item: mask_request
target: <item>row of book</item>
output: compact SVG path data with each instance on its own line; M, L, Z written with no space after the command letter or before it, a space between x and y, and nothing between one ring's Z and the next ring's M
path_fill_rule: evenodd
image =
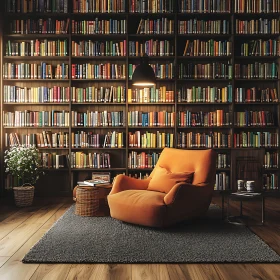
M188 110L184 111L179 111L178 114L178 126L181 127L197 127L195 126L202 127L215 127L231 125L230 114L229 112L225 112L224 110L218 110L211 112L205 112L201 111L197 112L193 112Z
M156 78L161 79L173 79L174 77L174 63L167 63L163 64L159 63L152 63L149 65L153 68ZM129 64L128 67L128 71L129 79L132 79L132 75L137 66L138 65L133 64Z
M4 138L5 147L9 147L19 145L28 146L35 146L42 149L47 148L69 148L69 132L61 132L55 133L51 131L43 131L40 133L33 133L25 134L23 133L19 135L15 132L5 133L5 140ZM102 134L91 132L80 131L71 133L71 148L123 148L125 145L125 136L123 132L111 131L107 132L107 134ZM128 144L130 148L162 148L167 147L174 148L174 133L166 133L157 131L156 133L135 131L135 132L129 132L128 137ZM266 151L264 158L264 168L278 168L279 159L278 152L272 152ZM216 168L230 168L230 155L223 153L217 153ZM234 142L234 146L239 144L238 140ZM236 139L236 133L234 137Z
M70 87L64 87L58 86L48 87L44 86L36 87L23 87L7 85L4 85L3 93L4 99L4 103L61 103L65 103L70 101L71 89ZM72 93L74 89L73 87Z
M92 86L91 86L84 88L76 87L72 87L71 96L71 101L74 103L84 103L88 102L103 103L124 103L126 99L126 90L125 86L119 86L103 87L101 86L100 88Z
M124 126L125 122L125 115L124 111L119 111L109 112L106 110L101 112L95 111L91 111L87 110L87 112L82 112L72 111L71 114L72 126L75 127L113 127Z
M79 42L72 41L72 56L78 57L83 56L126 56L126 40L120 41L98 41L86 40L88 41L82 40L84 41L77 41Z
M221 41L221 40L217 41L213 39L207 40L202 40L199 39L195 40L187 40L185 46L183 54L183 56L227 56L231 55L232 49L231 42L226 40Z
M207 63L205 64L199 63L180 63L179 66L179 79L190 79L188 78L195 79L231 79L232 77L232 67L233 66L228 63L220 62L215 62L211 63Z
M73 2L73 12L76 13L110 13L110 12L114 13L118 13L125 12L126 2L125 0L120 1L116 0L72 0Z
M37 111L23 110L25 111L3 112L4 126L13 127L49 127L53 126L64 127L69 127L69 112L53 110L49 111ZM86 127L110 127L123 126L125 122L124 111L107 112L107 110L100 112L87 110L87 112L82 112L72 111L72 126L75 127L79 126ZM222 110L218 110L211 112L192 112L187 110L187 111L178 111L178 127L193 127L197 126L202 127L215 127L231 125L231 122L229 113ZM128 111L128 126L155 127L175 127L175 112L160 111L158 112L153 111L149 112L139 111ZM270 126L275 125L274 115L273 112L267 111L246 111L244 112L234 112L234 124L239 127Z
M272 190L278 190L278 178L277 174L271 173L268 174L266 173L262 175L263 179L263 190L267 191Z
M63 13L68 13L68 0L41 0L37 1L31 0L24 0L14 1L6 0L6 11L13 13L41 12L46 13L50 12ZM76 13L111 13L109 12L118 13L125 12L126 1L108 0L110 1L98 0L73 0L73 12ZM201 0L197 1L191 0L182 0L179 2L180 6L180 12L199 12L203 13L208 12L230 12L230 5L231 1L225 0ZM279 0L273 0L257 1L253 0L247 1L239 0L235 0L234 5L234 10L238 13L275 13L280 11L280 5ZM169 12L173 11L173 0L152 0L148 1L144 0L132 0L129 2L130 6L130 12L148 12L152 13L161 12Z
M162 86L159 88L153 88L155 87L149 88L142 88L144 89L138 88L128 89L128 103L158 103L162 102L167 103L174 103L175 100L174 95L174 91L172 90L168 90L167 91L166 86Z
M131 151L128 155L128 168L133 169L150 168L154 168L157 162L160 155L160 153L155 153L157 152L150 153L142 152L138 153L135 151Z
M70 164L71 168L94 168L98 169L107 168L111 168L111 158L109 153L85 153L81 151L77 152L71 152L70 157Z
M252 79L256 78L261 79L277 79L278 77L278 66L276 62L268 63L254 62L256 63L240 64L235 64L235 77L237 78L248 79Z
M248 126L246 127L253 126L273 126L275 123L274 117L275 119L274 113L270 111L251 111L247 110L244 112L234 112L234 124L241 127L244 126Z
M68 34L69 32L70 19L56 20L49 18L45 19L41 18L39 19L21 19L11 20L9 24L9 30L11 34ZM127 23L126 19L109 19L107 20L96 18L93 20L71 20L71 32L73 35L108 34L127 34ZM193 19L188 21L179 21L179 27L178 34L230 34L229 22L225 20L206 21L197 19ZM258 19L246 20L236 19L235 24L236 28L235 29L236 34L279 34L280 30L279 23L279 19L258 18ZM174 22L169 21L162 26L161 19L155 20L140 20L136 34L174 34Z
M235 91L235 102L240 103L249 102L251 103L256 102L278 102L278 97L277 88L259 88L254 87L250 88L236 88Z
M68 72L69 74L69 65L65 63L59 63L55 65L50 64L45 62L39 63L4 63L3 68L3 75L4 79L68 79L69 77Z
M264 163L264 167L267 168L278 168L278 152L267 152L269 151L265 152Z
M176 118L175 117L175 112L165 112L167 111L153 112L133 111L129 111L128 114L128 126L135 127L133 126L150 127L174 127Z
M39 63L4 63L3 68L3 75L4 79L68 79L69 65L64 63L54 65L44 62ZM113 63L98 64L84 63L82 64L72 64L71 69L71 75L72 79L126 79L126 69L125 64ZM221 62L214 62L212 63L203 64L187 63L179 63L179 78L182 79L188 78L209 79L232 79L232 65ZM275 62L269 63L254 62L256 63L242 64L235 64L235 78L251 79L255 78L264 79L278 79L278 66ZM158 64L150 64L154 70L155 74L158 79L170 79L174 78L174 63ZM130 80L137 65L129 64L128 66L129 76Z
M230 155L228 154L223 153L219 153L217 154L216 163L216 168L220 168L218 169L225 168L229 168L230 166Z
M7 112L3 111L3 126L6 127L69 127L69 111L59 111L55 110L47 111L35 111L25 110L21 111Z
M216 174L216 178L214 188L214 190L222 191L224 190L228 190L230 185L229 180L230 182L230 178L229 175L225 172L220 172Z
M260 39L258 40L253 40L248 42L242 43L240 47L241 51L240 52L241 56L279 56L280 52L280 41L278 40L271 40L273 39L265 40Z
M174 43L168 40L160 40L150 39L150 40L143 42L144 43L137 41L129 41L128 48L130 57L131 56L141 56L141 57L146 55L149 56L174 56L175 52L174 47Z
M225 103L232 102L232 85L229 85L225 87L213 87L207 86L209 87L194 86L190 88L186 88L186 86L182 86L182 87L178 89L177 97L178 103L182 102L193 103L201 102L202 103Z
M109 20L95 18L95 20L72 20L71 22L71 26L72 34L126 34L127 32L127 23L126 19L107 19Z
M255 132L250 131L246 132L234 133L233 139L234 143L234 147L239 148L273 148L273 147L277 148L279 144L279 140L278 133L270 132Z
M125 64L115 63L111 63L107 62L109 63L96 64L88 63L76 64L72 64L71 71L71 75L72 79L125 79L126 77L126 66Z
M235 0L234 6L235 12L240 13L275 13L280 12L280 1L278 0L264 0L260 1L252 0L245 0L247 1L241 0Z
M69 19L65 20L55 20L52 18L42 19L44 18L41 18L37 19L19 19L13 20L9 22L9 29L11 34L67 34L69 31L69 25L70 21Z
M67 56L68 54L68 41L66 40L51 40L43 39L45 40L40 40L36 39L38 40L30 40L29 42L25 41L21 42L13 42L9 40L6 42L5 49L5 55L8 56L63 56Z
M168 147L173 148L174 146L174 135L173 133L169 133L161 132L157 131L156 133L145 131L147 132L134 131L136 132L129 132L128 137L128 144L130 148L161 148Z
M230 148L231 146L231 134L224 133L218 132L214 132L204 133L206 132L199 133L191 132L187 133L183 132L179 132L177 135L177 147L180 148Z
M207 19L207 20L195 18L193 19L183 20L179 20L178 23L178 34L230 34L230 24L228 20L222 19L215 20Z
M7 0L5 1L6 7L6 11L10 13L36 13L34 12L46 13L50 12L55 13L67 13L68 11L68 0L35 0Z
M124 103L126 99L126 90L125 86L98 87L92 86L83 88L77 87L64 87L58 86L48 87L44 86L38 87L24 87L4 85L4 103L58 103L69 102L71 96L72 103L113 103ZM177 97L178 103L225 103L232 102L232 85L220 88L216 87L199 87L186 88L185 86L178 88ZM165 85L159 88L128 89L128 103L175 103L174 90L167 90ZM274 102L279 102L277 88L259 88L254 87L250 88L235 88L235 103Z
M40 160L42 164L42 168L52 169L67 168L69 167L69 159L68 155L57 154L56 152L44 152L40 153Z
M5 49L5 56L58 56L68 56L68 40L37 40L39 39L21 42L13 42L9 40L6 42ZM77 41L79 42L72 41L72 56L76 57L85 56L126 56L126 40L120 41L94 41L90 40L86 41ZM216 41L213 39L205 41L199 40L187 40L184 49L183 56L226 56L231 55L231 42L227 41ZM167 40L159 41L161 40L150 40L142 43L137 41L129 41L129 56L144 56L145 54L149 56L174 56L174 46L172 42ZM258 39L247 42L241 44L240 49L240 56L276 56L280 54L280 41L271 39L267 40Z
M76 132L72 132L71 135L72 139L71 137L72 143L71 141L72 148L123 148L125 145L125 137L124 132L110 131L105 134L96 133L88 131L87 132L83 131L78 131Z
M261 19L256 19L246 20L236 19L236 24L235 22L236 30L236 34L279 34L280 30L280 20L276 19L260 18Z
M23 145L28 147L34 145L39 148L69 148L69 133L67 132L57 132L47 131L43 130L42 132L34 133L29 133L27 134L23 133L19 135L15 132L7 133L5 133L5 147L13 146L18 145Z
M139 34L174 34L174 20L168 18L162 17L163 18L151 19L147 19L141 18L136 33Z
M179 11L183 13L211 13L220 13L224 12L225 13L229 13L231 9L231 1L227 0L180 0L179 3Z
M150 1L144 0L130 0L130 4L129 11L133 13L168 13L173 12L173 0L148 0Z

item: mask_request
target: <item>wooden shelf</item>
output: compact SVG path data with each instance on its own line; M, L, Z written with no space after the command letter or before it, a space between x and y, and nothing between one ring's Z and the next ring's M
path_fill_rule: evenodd
M71 168L71 171L77 172L84 171L98 171L102 172L107 171L124 171L127 169L125 168Z
M154 168L128 168L128 154L133 151L140 152L161 152L163 148L129 147L128 135L136 131L156 133L174 133L174 146L178 143L178 134L184 132L204 133L208 134L220 132L227 135L231 135L230 147L213 147L217 153L226 154L230 163L236 149L248 149L259 150L259 148L234 148L233 134L243 132L274 132L280 137L279 120L280 102L244 102L240 103L235 101L235 90L240 87L247 89L254 87L259 88L276 87L279 95L280 78L265 79L261 78L252 78L248 79L236 78L234 64L245 64L257 62L266 63L276 62L279 68L280 56L241 56L241 44L247 42L255 40L279 40L280 34L237 34L235 30L236 26L236 19L244 20L266 18L270 19L275 18L280 19L280 13L239 13L233 10L229 12L180 12L178 1L174 0L173 11L164 13L129 13L129 3L133 0L128 0L125 12L112 12L74 13L72 0L68 0L68 13L1 13L0 19L5 25L0 32L2 40L3 50L1 59L3 63L35 63L46 62L53 65L64 62L69 65L69 79L7 79L2 76L0 82L1 86L0 93L4 96L4 86L33 87L51 87L55 86L85 88L92 86L96 88L109 88L113 86L121 86L126 89L133 89L130 70L127 64L139 64L143 57L130 55L129 43L136 41L143 43L152 39L159 41L169 41L174 48L172 55L148 56L149 64L156 63L164 65L172 62L174 78L156 79L156 88L166 86L166 90L174 90L174 102L128 102L127 93L124 102L73 102L70 93L69 102L28 102L24 103L12 102L1 102L1 110L6 112L18 110L52 110L83 111L103 111L107 110L116 111L123 111L125 116L125 125L119 126L74 126L60 127L44 126L40 127L30 126L19 127L3 126L4 119L2 116L2 155L6 148L4 143L9 133L16 132L20 134L42 133L43 130L50 130L54 133L64 132L69 133L70 146L72 142L71 134L77 134L78 130L88 133L104 135L115 130L124 134L124 147L120 148L96 147L81 147L71 146L67 148L39 147L40 152L54 152L71 156L71 152L83 151L88 152L111 153L111 168L59 168L43 169L47 172L59 172L50 176L57 178L63 170L64 188L71 189L78 178L86 173L90 175L93 171L100 172L125 173L134 172L150 172ZM193 111L211 111L220 109L230 113L232 122L235 111L249 109L274 111L276 125L250 126L238 126L233 124L220 126L196 126L180 127L177 120L178 112L187 109ZM68 56L5 56L7 40L18 43L36 39L41 40L66 40ZM10 20L49 19L68 21L68 33L57 34L51 33L9 34ZM125 78L117 79L96 78L90 79L77 79L72 77L72 64L100 64L105 62L117 63L126 65ZM212 87L222 88L232 86L232 102L178 102L177 95L179 89L197 87L203 88ZM105 55L101 56L73 56L72 42L89 41L112 42L126 41L126 56ZM232 64L232 78L208 78L200 77L179 78L179 65L190 63L195 64L216 63ZM121 34L90 34L72 33L72 21L95 21L96 18L103 20L126 20L126 30ZM129 126L127 116L129 111L133 110L144 111L174 111L176 118L174 126ZM186 41L208 41L212 39L218 41L231 41L231 54L215 56L205 55L191 56L183 56ZM195 19L208 21L227 20L230 32L225 34L209 33L193 33L179 34L180 30L177 22ZM156 20L166 18L174 21L174 31L167 34L138 34L137 30L141 19ZM232 184L234 173L234 166L224 168L217 168L217 172L225 172L230 178L230 184ZM276 153L280 156L280 147L263 147L267 152ZM197 150L209 149L209 147L177 147L178 149ZM272 172L280 176L280 168L266 168L265 173ZM54 178L54 184L60 184ZM70 125L73 120L70 114Z
M6 60L25 60L30 61L28 60L35 61L54 60L56 60L68 61L70 56L4 56L3 59Z
M11 102L7 103L2 103L6 106L16 106L14 105L19 106L24 106L33 105L50 106L59 106L63 105L65 106L69 106L69 102L40 102L42 103L38 102L28 102L24 103L14 102Z

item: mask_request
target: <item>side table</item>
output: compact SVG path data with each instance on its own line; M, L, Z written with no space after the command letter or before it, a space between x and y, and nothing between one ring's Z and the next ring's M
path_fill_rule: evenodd
M108 184L110 185L103 185L105 186L100 185L96 187L86 186L76 186L73 190L73 200L77 202L78 189L81 188L87 189L87 190L91 191L95 189L96 190L94 199L92 197L90 198L91 202L90 203L92 204L94 200L95 209L93 214L92 210L90 215L99 216L108 216L109 214L109 209L108 204L107 197L112 188L112 184ZM89 201L86 202L89 203Z
M240 192L236 192L234 193L230 193L226 194L227 200L227 213L226 217L228 222L234 223L237 224L244 224L243 220L246 216L243 215L243 202L248 201L256 201L256 200L261 202L261 225L263 225L265 221L265 197L264 193L256 193ZM239 201L240 203L239 212L240 210L239 216L230 216L230 202L232 201ZM224 208L223 211L224 213Z

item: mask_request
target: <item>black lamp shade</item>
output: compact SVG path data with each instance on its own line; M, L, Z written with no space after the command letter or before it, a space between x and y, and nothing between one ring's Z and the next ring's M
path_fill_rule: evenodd
M156 79L155 74L153 69L148 63L144 62L140 64L139 64L134 71L132 77L132 84L135 86L142 86L146 87L153 86L156 84Z

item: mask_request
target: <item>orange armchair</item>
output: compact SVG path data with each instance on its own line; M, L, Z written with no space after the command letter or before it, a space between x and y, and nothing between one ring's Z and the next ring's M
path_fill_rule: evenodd
M214 188L216 169L216 154L214 150L185 150L169 148L164 148L154 169L148 179L141 180L123 175L118 175L115 180L111 191L108 197L108 202L110 209L110 213L112 217L126 222L154 227L166 227L181 221L201 216L207 212L210 204ZM194 172L192 183L181 182L175 183L168 192L149 190L149 184L153 178L156 178L156 172L163 168L167 169L171 174L175 174L179 172Z

